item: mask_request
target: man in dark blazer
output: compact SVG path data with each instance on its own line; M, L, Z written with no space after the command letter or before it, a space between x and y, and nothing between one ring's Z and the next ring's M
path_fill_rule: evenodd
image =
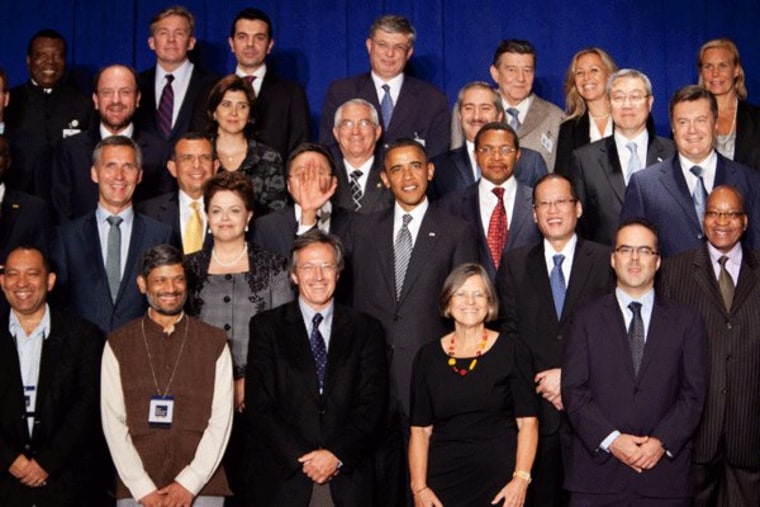
M132 195L140 180L139 147L129 138L122 136L112 136L104 139L95 147L92 179L98 184L99 198L97 209L58 227L56 231L52 256L59 283L59 303L98 326L102 332L107 333L144 313L147 307L146 298L139 292L136 281L139 259L143 252L158 244L177 243L170 227L135 212L132 206Z
M66 42L62 35L54 30L44 29L34 34L29 41L26 57L30 80L11 89L8 107L5 113L6 130L11 137L15 170L13 176L8 182L9 186L47 200L51 189L50 175L54 151L62 140L87 128L92 116L92 103L85 94L65 83Z
M96 89L93 93L93 101L100 120L94 121L88 130L64 140L57 151L53 168L51 198L60 224L94 210L98 201L98 188L90 177L93 150L101 139L110 135L125 135L134 139L141 149L143 174L142 180L135 193L134 200L140 201L172 190L174 183L166 168L167 151L164 142L158 137L136 127L132 119L140 99L140 93L137 86L137 76L132 68L121 65L112 65L101 70L95 80Z
M626 189L621 215L621 220L633 217L644 217L659 229L662 256L666 257L701 246L704 242L701 217L697 213L693 197L695 193L707 195L715 186L730 185L736 188L743 196L749 221L746 242L752 248L760 248L760 175L757 171L736 163L717 153L713 148L717 115L717 106L714 96L703 88L692 85L677 90L670 104L670 120L677 151L676 155L633 175ZM699 179L692 171L701 171L704 175Z
M306 94L302 86L296 82L280 79L266 63L266 57L270 54L275 42L271 20L265 12L255 8L245 8L236 15L231 27L228 42L237 62L235 74L250 81L256 95L251 114L254 121L254 137L280 153L283 161L287 160L289 155L298 145L311 139L311 114Z
M518 138L513 129L505 123L493 122L482 127L475 138L474 144L477 162L482 174L480 181L449 195L434 204L465 220L477 229L477 243L480 262L494 281L504 253L512 249L532 245L541 238L533 218L532 207L532 189L519 183L513 176L514 167L521 154ZM501 205L506 217L505 229L499 226L506 238L500 249L492 250L489 244L489 230ZM500 199L495 192L499 190L503 191ZM484 208L481 202L488 202L488 207Z
M696 505L705 507L718 505L747 506L760 505L760 333L760 254L743 246L740 239L748 224L741 195L731 187L721 186L715 188L708 198L704 221L706 245L670 258L664 263L660 279L662 293L698 311L707 326L710 376L705 410L695 438Z
M204 184L216 174L219 163L210 140L202 134L194 132L188 132L179 137L175 145L170 159L167 163L168 172L176 179L178 189L142 202L135 203L135 210L155 220L171 227L176 238L181 239L183 254L189 254L199 250L205 245L213 241L208 231L203 192ZM196 212L198 217L192 217Z
M4 265L7 254L14 248L20 245L33 246L42 251L47 252L51 229L50 224L50 216L47 203L42 199L8 187L5 183L11 165L10 146L6 136L0 134L0 268ZM0 310L4 306L0 304Z
M218 78L208 73L199 66L194 65L188 58L188 52L195 48L196 40L194 34L195 21L193 15L185 7L173 6L159 12L151 19L150 28L149 46L156 54L156 66L142 72L137 79L142 99L135 115L135 124L141 129L159 136L165 140L167 153L181 134L190 131L202 131L206 123L206 101L209 91ZM160 108L162 96L169 93L167 83L171 88L171 119L168 118L168 106L162 118Z
M380 482L382 486L380 505L403 505L409 493L404 440L408 440L408 420L412 362L417 352L422 345L443 335L449 327L439 314L437 301L444 281L453 268L463 263L477 261L477 250L473 226L438 207L430 205L426 197L427 184L433 177L434 168L427 160L423 147L413 140L398 140L385 151L383 182L393 192L396 202L392 208L369 214L353 216L346 240L351 270L353 307L380 320L385 330L390 359L390 412L383 452ZM411 253L401 246L405 241L411 242Z
M610 100L610 112L614 127L613 135L574 150L571 155L570 167L556 170L572 179L583 204L584 212L579 222L579 232L584 238L608 245L612 244L618 224L626 186L632 173L673 156L675 152L672 141L655 135L654 126L650 129L648 122L653 102L651 83L646 75L634 69L621 69L608 79L607 94Z
M565 457L565 486L571 493L571 506L633 505L690 506L693 493L693 476L691 465L694 432L699 422L707 388L707 340L701 317L693 310L654 293L654 280L660 261L656 231L651 224L641 219L633 219L622 224L617 233L611 264L618 278L615 291L578 310L568 324L562 366L561 397L574 433L571 446Z
M251 490L250 505L287 505L291 506L328 505L371 505L373 498L373 455L379 444L379 435L387 402L387 370L382 326L376 319L336 303L333 296L343 263L343 248L337 238L314 229L296 240L290 260L291 279L298 288L298 300L252 317L250 325L251 342L246 380L246 398L254 448L250 454Z
M432 157L448 151L450 117L447 98L443 92L428 83L404 74L404 68L413 53L416 36L415 29L405 17L394 15L385 15L376 19L371 27L366 43L372 71L332 82L329 87L324 100L321 114L319 142L331 147L336 143L332 133L335 112L340 105L352 98L362 98L371 103L380 113L383 129L382 144L386 146L400 138L412 138L424 145L428 156Z
M0 443L0 504L6 507L24 507L32 505L73 505L94 507L102 505L95 496L105 493L105 485L94 480L97 471L93 461L100 428L98 409L99 368L103 337L95 327L71 314L51 311L46 302L47 294L56 282L43 253L34 247L21 246L14 249L8 256L4 274L0 275L0 284L12 310L0 314Z
M541 178L534 188L534 218L543 237L542 241L531 246L510 251L505 257L499 270L497 282L502 313L505 317L505 332L523 341L531 352L539 409L539 443L532 473L533 479L528 493L532 505L565 505L567 500L562 490L562 445L568 446L570 437L568 423L564 413L560 391L560 378L565 329L570 315L590 301L610 292L615 284L609 264L610 248L582 239L575 234L575 228L583 209L569 180L563 176L553 173ZM563 282L564 288L559 290L555 299L552 284L556 277ZM558 264L553 260L557 254L561 256Z
M457 190L470 186L480 178L480 169L475 158L474 139L481 127L485 124L503 120L504 113L500 95L487 82L476 81L467 84L459 91L455 111L464 135L464 145L431 159L436 169L435 176L429 188L429 196L434 200ZM515 178L521 183L532 188L537 180L548 172L543 157L536 151L522 147L520 153L520 157L514 167Z

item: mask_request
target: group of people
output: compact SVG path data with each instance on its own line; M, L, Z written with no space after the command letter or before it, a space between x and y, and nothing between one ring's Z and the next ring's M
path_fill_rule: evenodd
M265 63L275 41L267 14L246 8L233 19L228 43L238 63L235 73L218 79L187 59L195 44L193 15L178 5L155 14L148 42L158 61L143 74L118 63L99 70L91 102L64 81L66 43L55 30L33 35L28 48L29 81L11 90L0 71L0 285L6 297L0 305L0 502L1 506L315 506L644 505L757 506L760 502L760 321L760 153L760 109L749 104L738 49L727 39L710 40L698 51L699 84L680 87L669 102L672 140L656 136L650 114L654 98L649 77L636 69L619 69L604 49L587 48L574 55L566 76L566 112L533 94L536 54L530 42L511 39L498 44L490 71L495 84L474 80L459 91L452 115L443 92L403 72L417 35L406 17L385 14L374 21L366 41L371 71L332 82L325 96L316 144L303 86L277 78Z

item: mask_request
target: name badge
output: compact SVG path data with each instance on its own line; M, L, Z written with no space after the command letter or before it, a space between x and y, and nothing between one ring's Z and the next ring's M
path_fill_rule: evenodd
M418 133L416 132L415 131L413 140L417 142L423 146L424 148L426 145L426 140L420 137Z
M173 396L169 396L163 397L155 395L151 397L149 408L148 422L152 426L167 427L167 428L171 426L173 419L174 400Z
M64 138L70 137L78 134L81 133L81 129L73 129L67 128L69 129L63 129L62 133Z
M35 410L36 402L36 386L24 386L25 409L28 416L33 416Z
M553 140L546 134L548 133L542 133L541 139L541 143L544 148L545 148L547 152L552 153L553 149Z

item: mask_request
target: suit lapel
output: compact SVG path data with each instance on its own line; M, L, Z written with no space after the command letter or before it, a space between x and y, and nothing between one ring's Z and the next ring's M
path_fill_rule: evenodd
M17 201L16 203L14 192L6 187L6 194L3 200L0 210L0 239L0 243L5 244L12 236L18 216L21 211L21 206Z
M417 91L412 81L408 76L404 76L404 80L400 90L397 102L393 108L393 114L388 129L389 133L403 130L406 125L411 123L411 117L414 112L418 110L419 101ZM424 133L415 132L413 137L418 137L424 135ZM391 141L394 139L386 139L386 141ZM378 108L378 112L381 112L381 108Z
M281 338L287 340L288 349L294 361L296 366L309 390L315 397L319 397L319 387L316 369L316 364L311 349L309 339L309 334L311 330L304 327L304 320L297 300L287 304L288 305L285 311L286 323L280 334Z
M662 162L666 156L666 152L663 144L657 136L650 135L650 140L647 151L647 159L646 164L647 166L652 165L656 163Z
M379 220L377 224L378 230L377 238L387 238L388 239L384 241L380 239L377 242L379 269L385 285L385 292L391 296L390 301L395 302L395 278L394 255L394 244L395 240L393 228L394 214L394 207L392 206L380 214Z
M535 297L537 301L546 302L552 301L551 308L547 305L544 315L549 315L553 325L558 323L556 312L554 306L554 300L551 288L550 280L545 261L545 253L543 239L531 249L526 267L527 271L527 279L532 280L535 291ZM565 307L569 306L566 298Z
M514 207L512 211L513 215L511 221L508 234L508 239L504 251L506 251L507 247L511 242L511 238L520 236L524 234L523 229L533 225L532 202L532 192L529 188L517 183Z
M697 229L701 230L701 225L697 217L686 181L683 175L678 156L674 155L672 164L664 164L660 169L659 181L665 190L670 193L674 200L681 208L684 214L692 223ZM716 182L718 179L718 174L721 173L719 164L716 174Z
M657 357L659 348L663 340L667 340L672 335L670 331L670 307L664 303L655 295L654 303L649 327L646 333L646 340L642 360L637 378L637 382L645 373L647 368L652 361L652 358ZM629 361L632 366L632 360Z
M713 268L712 267L709 253L706 244L695 251L693 258L693 270L691 276L693 276L698 286L700 286L702 293L707 295L713 305L726 317L729 316L721 297L720 292Z
M351 323L344 309L334 303L333 309L333 318L329 342L328 357L325 382L323 393L323 397L327 397L335 383L337 375L338 367L341 363L342 358L346 355L346 351L349 345L352 334L351 329Z
M433 254L438 237L442 232L439 228L435 208L429 206L422 220L411 255L398 305L402 305L419 275L425 268L426 264Z
M138 213L134 214L132 229L126 262L114 307L118 303L128 286L135 283L137 275L136 269L138 261L138 257L143 250L143 243L145 232L145 224L142 218Z
M473 184L475 181L473 170L469 156L467 152L467 145L465 141L464 146L454 152L452 158L458 171L458 177L464 182L466 186Z
M518 134L520 138L522 138L529 133L538 127L544 119L546 115L546 108L536 96L532 93L533 100L528 110L524 121L520 127Z
M620 360L631 379L635 381L635 375L633 367L632 354L624 319L619 306L616 296L613 292L607 296L604 304L605 310L602 316L609 331L609 337L614 340L618 350L616 355L621 358ZM643 369L643 361L642 366L640 373Z
M573 263L571 269L570 278L568 282L565 300L560 320L563 321L568 317L569 308L573 308L583 292L591 272L593 266L589 258L591 251L585 247L585 242L579 237L575 249Z
M620 163L616 145L614 140L614 136L610 136L604 143L604 147L600 156L599 162L603 172L608 182L619 202L622 205L626 188L625 181Z
M760 280L760 263L757 254L748 248L744 248L743 252L741 269L739 275L732 304L732 313L743 306L747 299L755 289Z
M108 280L107 274L105 268L105 260L102 253L96 215L96 212L91 212L88 217L83 223L83 226L78 235L78 242L82 249L83 259L88 259L92 262L88 262L90 274L89 278L93 284L94 300L99 299L105 302L109 305L108 313L110 314L115 304L111 298L107 280ZM96 237L96 241L91 240Z
M382 155L375 154L368 176L362 199L362 210L371 211L382 209L380 202L384 194L384 188L380 175L382 168Z

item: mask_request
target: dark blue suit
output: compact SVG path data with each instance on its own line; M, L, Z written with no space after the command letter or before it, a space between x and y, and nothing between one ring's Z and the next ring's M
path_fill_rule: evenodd
M621 221L632 217L644 217L658 228L661 256L666 257L699 247L705 242L700 221L697 217L686 181L683 175L678 156L674 157L635 173L627 186L621 214ZM716 173L713 188L722 185L730 185L736 188L743 196L749 221L749 225L745 235L746 242L753 248L760 248L760 173L740 164L734 162L718 154Z
M0 208L0 265L4 265L8 253L14 248L21 245L28 246L33 246L45 252L48 251L51 230L49 208L43 199L6 187L6 192Z
M143 253L154 246L161 244L176 244L175 238L170 227L135 212L127 258L119 290L115 302L111 299L94 211L57 228L52 257L57 275L58 296L62 304L99 327L102 332L107 333L144 314L147 308L147 301L137 288L138 262Z

